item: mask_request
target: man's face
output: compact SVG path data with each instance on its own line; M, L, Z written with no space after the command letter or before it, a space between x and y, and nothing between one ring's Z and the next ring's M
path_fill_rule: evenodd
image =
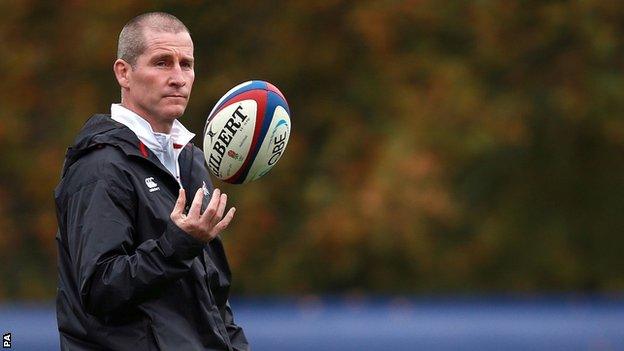
M183 114L187 105L194 79L193 52L193 43L188 32L170 33L145 29L144 33L146 49L137 59L135 66L128 71L128 84L124 97L123 105L145 118L149 121L155 131L163 131L161 127L169 125Z

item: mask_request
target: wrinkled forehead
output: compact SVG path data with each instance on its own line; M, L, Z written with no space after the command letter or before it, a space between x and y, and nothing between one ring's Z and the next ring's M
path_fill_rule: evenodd
M145 47L143 54L151 55L156 53L163 52L179 53L181 55L193 57L194 44L190 35L187 31L180 31L176 33L168 31L164 31L151 28L148 27L143 30L143 34Z

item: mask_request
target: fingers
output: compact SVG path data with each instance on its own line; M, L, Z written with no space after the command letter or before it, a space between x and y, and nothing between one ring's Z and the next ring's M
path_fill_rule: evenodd
M236 210L233 206L227 213L223 219L213 227L210 233L210 235L212 238L216 237L219 233L226 229L229 224L233 218Z
M202 215L201 210L204 195L202 187L196 192L187 216L184 216L184 207L186 203L186 197L183 189L181 189L177 200L171 215L171 218L186 232L199 239L207 242L211 240L227 227L233 218L236 210L232 207L223 217L227 204L227 195L221 193L220 189L215 189L212 193L210 201Z
M198 218L200 215L201 208L203 200L203 192L202 188L199 188L196 192L192 203L188 213L188 217L194 218Z
M220 221L224 214L227 202L227 195L225 194L221 194L220 197L218 206L215 214L210 220L210 226L213 227Z
M173 209L171 213L170 217L174 222L181 218L183 213L184 207L186 200L185 192L183 188L179 188L179 194Z
M219 189L214 189L212 194L211 199L202 216L201 221L206 225L210 225L212 219L216 214L219 207L220 197L221 199L221 193Z

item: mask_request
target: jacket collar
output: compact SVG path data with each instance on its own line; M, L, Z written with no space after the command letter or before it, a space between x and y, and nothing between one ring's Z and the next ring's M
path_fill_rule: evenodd
M63 167L62 176L64 176L69 167L81 157L96 148L106 145L110 145L115 146L122 150L126 155L133 156L148 160L157 167L169 174L169 171L163 166L154 153L149 151L138 138L136 134L125 125L112 119L109 115L97 114L88 119L71 146L68 149ZM183 168L186 158L180 160L180 167ZM186 147L178 150L191 149L191 144L187 143ZM171 179L177 184L172 175Z
M150 124L143 118L134 112L126 108L120 104L111 104L111 118L116 121L128 127L133 132L134 132L140 141L153 151L158 152L164 152L169 146L171 141L175 149L180 149L187 145L195 135L186 128L176 119L173 124L170 134L154 132Z

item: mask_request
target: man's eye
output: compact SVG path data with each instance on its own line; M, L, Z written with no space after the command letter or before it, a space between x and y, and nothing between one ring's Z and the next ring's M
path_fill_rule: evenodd
M166 61L157 61L155 65L159 67L165 67L167 65Z

